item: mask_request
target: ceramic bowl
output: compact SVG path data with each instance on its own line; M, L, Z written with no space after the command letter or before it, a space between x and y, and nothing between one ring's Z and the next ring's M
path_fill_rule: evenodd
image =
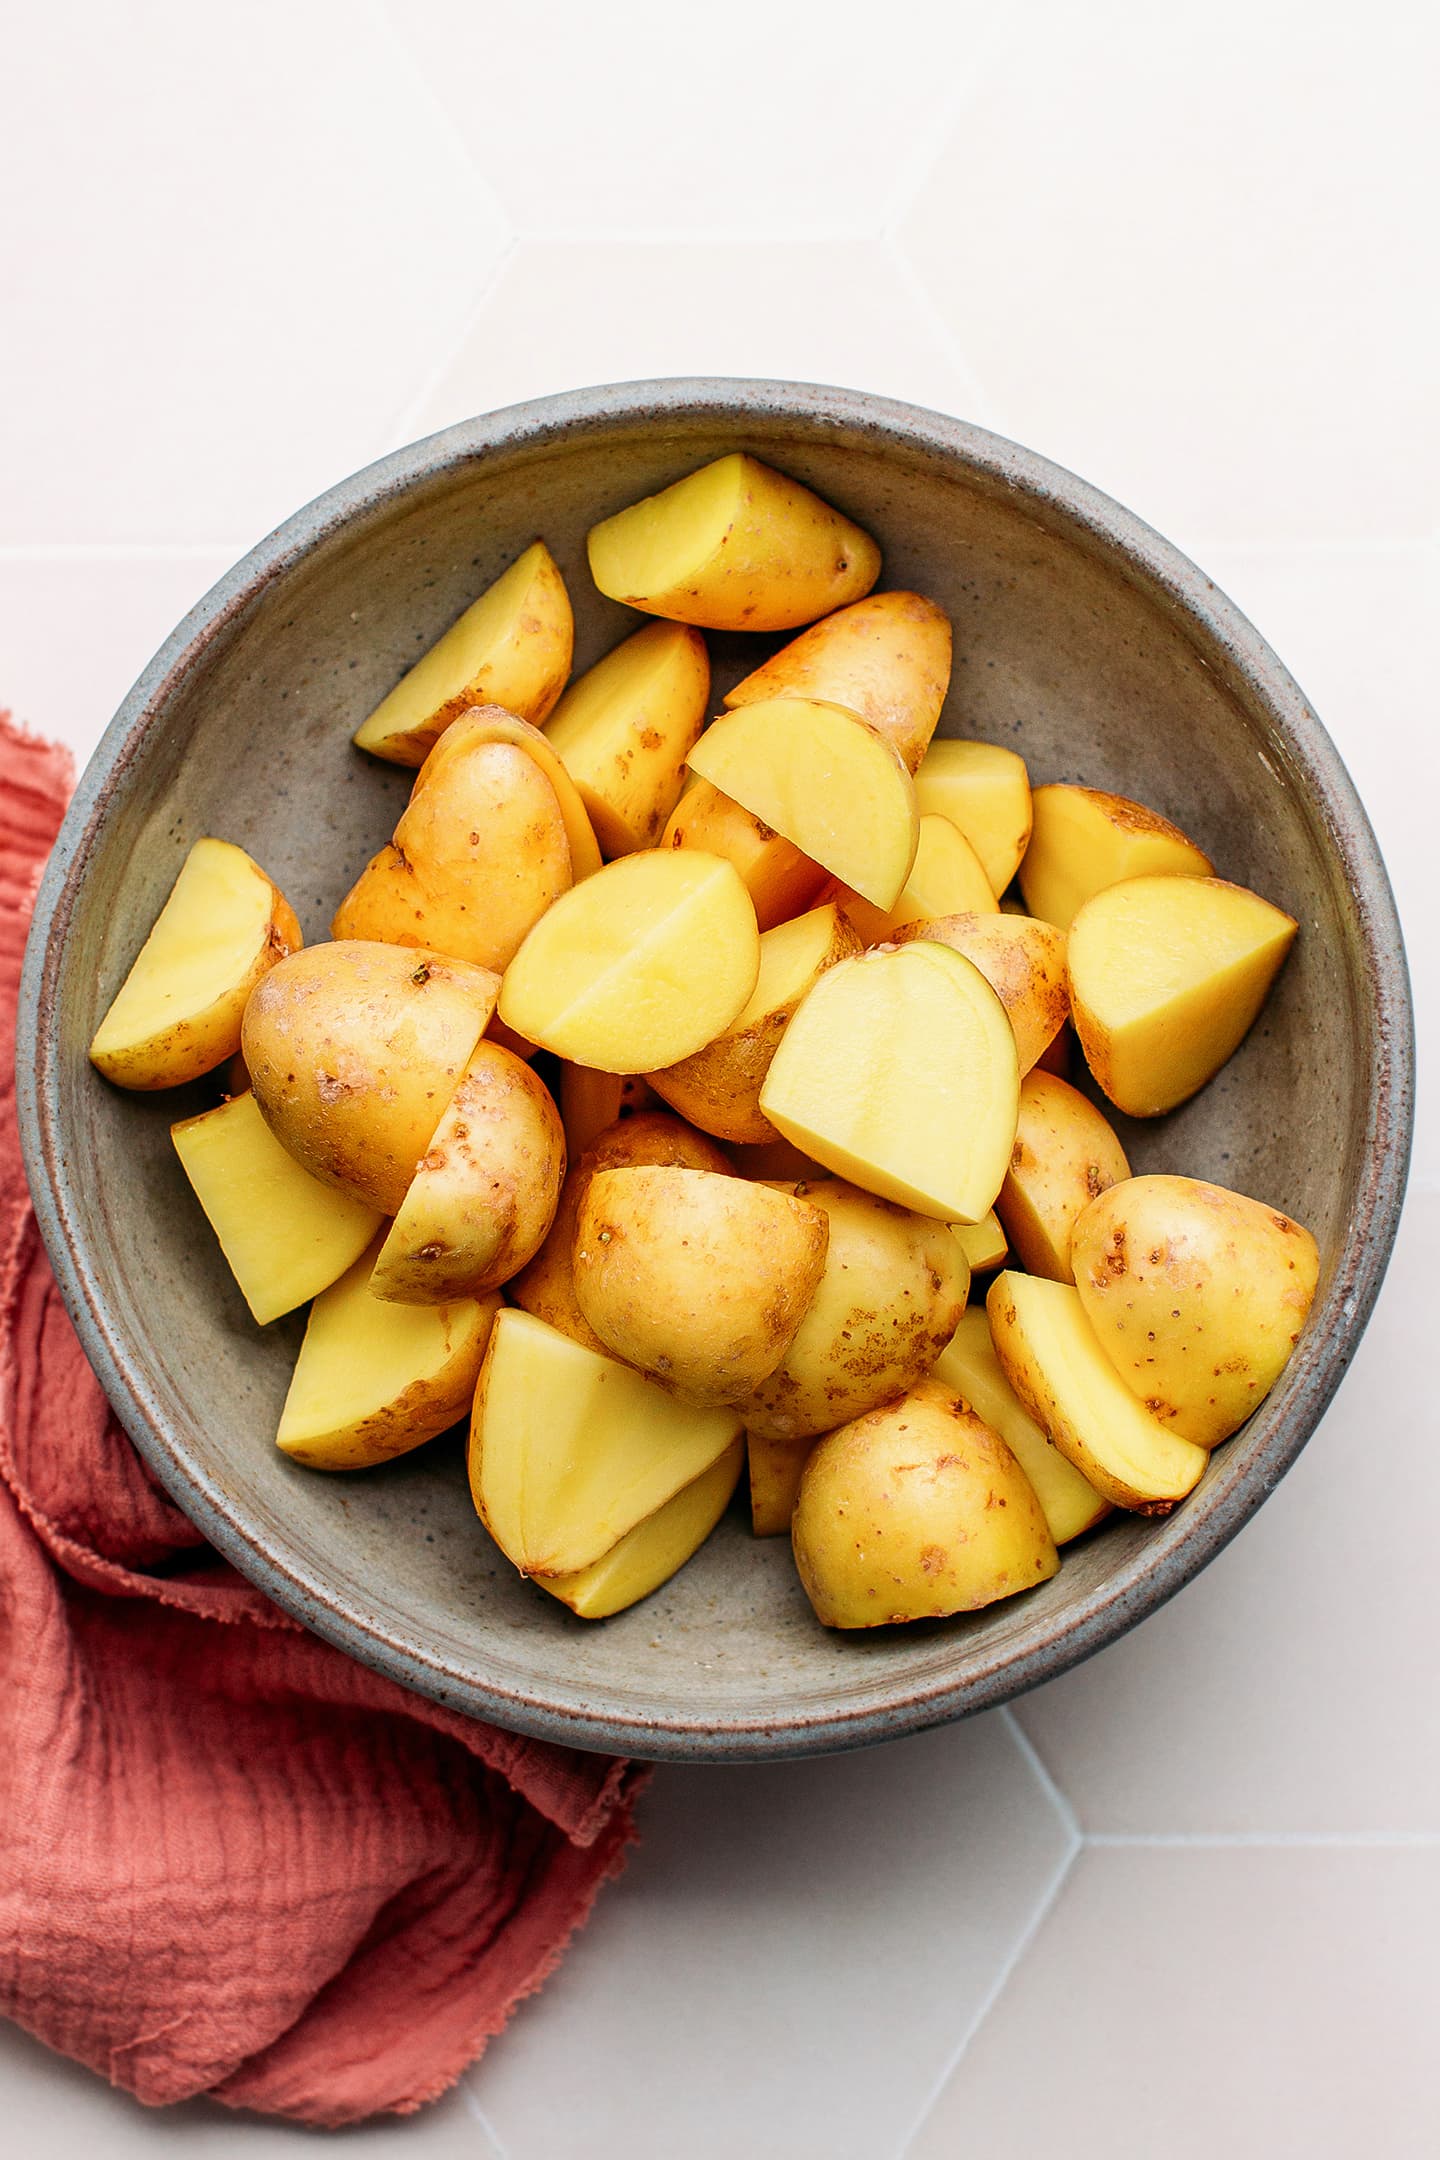
M224 1556L318 1633L415 1690L527 1734L652 1757L759 1759L858 1745L980 1709L1058 1673L1143 1619L1213 1557L1261 1503L1306 1442L1353 1353L1384 1271L1401 1202L1410 1129L1411 1025L1402 943L1383 866L1346 772L1304 697L1265 643L1205 575L1125 510L1043 458L954 420L857 394L787 383L679 380L582 391L474 419L385 459L300 512L226 576L177 630L122 705L80 785L40 891L25 975L19 1069L24 1141L41 1227L80 1336L120 1416L158 1477ZM957 663L941 729L1019 748L1037 779L1076 779L1143 799L1193 833L1225 876L1254 887L1300 919L1299 943L1249 1040L1209 1087L1168 1119L1121 1127L1135 1169L1181 1169L1260 1196L1314 1227L1324 1259L1318 1300L1295 1357L1268 1401L1168 1520L1117 1519L1069 1550L1056 1580L981 1614L940 1624L839 1636L813 1621L783 1540L754 1541L737 1511L670 1585L621 1617L588 1625L513 1575L472 1514L458 1435L371 1473L327 1478L294 1467L271 1443L304 1319L253 1326L169 1147L168 1124L214 1098L203 1086L165 1097L122 1096L88 1067L86 1043L196 837L214 832L255 852L317 938L358 867L388 835L411 779L352 750L351 729L456 612L539 533L555 551L575 600L579 668L636 623L589 584L583 537L595 520L733 447L755 452L820 490L881 540L886 585L918 587L954 618ZM752 663L754 647L715 637L716 693Z

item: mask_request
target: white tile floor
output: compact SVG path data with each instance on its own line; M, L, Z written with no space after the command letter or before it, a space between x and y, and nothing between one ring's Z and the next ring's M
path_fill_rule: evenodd
M908 1L807 10L753 0L689 14L645 0L504 10L451 0L147 0L123 9L54 0L8 23L0 206L0 698L84 755L148 653L230 559L306 497L391 445L465 414L576 383L691 370L836 380L940 406L1030 442L1123 498L1206 564L1278 647L1327 719L1373 812L1410 930L1423 1050L1440 1048L1429 820L1439 778L1432 671L1440 551L1434 240L1436 14L1413 0L1218 0L1201 12L1126 0ZM1055 2145L1083 2158L1433 2151L1428 2075L1440 1813L1429 1551L1410 1528L1436 1516L1434 1417L1415 1359L1440 1279L1440 1121L1426 1065L1413 1197L1381 1308L1353 1373L1303 1462L1238 1544L1145 1629L1010 1712L841 1762L713 1773L662 1770L644 1807L645 1844L558 1976L441 2107L346 2139L362 2153L542 2160L558 2154L1022 2155ZM0 2027L0 2102L26 2148L246 2156L301 2148L302 2134L193 2108L155 2117Z

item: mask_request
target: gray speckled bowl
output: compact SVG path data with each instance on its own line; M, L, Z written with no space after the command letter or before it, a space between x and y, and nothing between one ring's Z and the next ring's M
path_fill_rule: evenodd
M1278 660L1206 576L1124 510L1042 458L952 420L853 393L786 383L678 380L583 391L471 421L388 458L307 507L231 572L183 623L126 699L82 781L39 894L23 989L18 1079L26 1156L44 1235L79 1333L121 1417L158 1476L224 1555L322 1635L403 1682L466 1711L557 1740L657 1757L758 1758L834 1749L911 1730L1003 1700L1097 1650L1174 1593L1237 1532L1303 1447L1356 1347L1386 1265L1403 1191L1411 1121L1412 1037L1404 954L1387 880L1362 809L1329 740ZM887 584L918 586L953 615L958 659L941 731L999 739L1022 750L1036 779L1077 778L1144 799L1193 832L1226 876L1252 885L1300 918L1299 944L1249 1041L1210 1087L1173 1117L1123 1132L1137 1169L1180 1169L1255 1193L1314 1227L1325 1259L1316 1310L1281 1385L1169 1520L1120 1519L1070 1551L1055 1581L967 1620L845 1637L814 1623L782 1541L755 1542L733 1515L670 1586L604 1625L585 1624L515 1577L475 1522L455 1441L368 1474L327 1479L291 1466L270 1443L303 1322L253 1327L168 1145L168 1123L210 1097L122 1097L88 1067L85 1045L195 837L214 832L247 846L279 880L313 938L361 862L387 835L412 776L377 766L349 747L352 727L459 608L538 533L556 552L577 605L577 665L589 665L634 619L591 591L582 543L589 524L720 452L739 446L775 462L836 502L881 539ZM739 640L714 639L718 689L737 678Z

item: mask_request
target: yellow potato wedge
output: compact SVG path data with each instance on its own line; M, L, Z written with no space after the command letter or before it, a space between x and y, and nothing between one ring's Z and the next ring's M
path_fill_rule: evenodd
M633 1166L597 1170L580 1205L573 1255L575 1294L585 1321L609 1350L686 1400L707 1405L734 1402L747 1396L776 1369L792 1342L823 1274L829 1227L824 1211L800 1197L742 1179L683 1167Z
M1033 829L1019 873L1021 891L1029 913L1066 931L1078 911L1094 894L1118 882L1144 875L1210 876L1213 866L1208 858L1177 826L1142 804L1103 791L1066 784L1051 784L1033 791Z
M1100 1342L1129 1389L1161 1423L1201 1446L1210 1448L1236 1431L1270 1391L1293 1352L1314 1297L1320 1261L1314 1237L1291 1218L1244 1195L1187 1177L1151 1175L1116 1184L1085 1211L1074 1228L1075 1281L1081 1304Z
M998 996L974 964L942 945L918 942L876 949L840 963L822 975L800 1004L777 1049L761 1092L761 1111L783 1137L851 1182L943 1222L978 1223L994 1206L1010 1158L1018 1111L1019 1078L1014 1035Z
M420 767L443 732L470 706L494 704L532 724L543 722L559 698L569 674L573 648L573 615L562 575L543 542L536 541L467 609L379 704L355 734L356 746L392 763Z
M1172 1432L1142 1406L1116 1371L1088 1321L1074 1286L1008 1271L995 1278L986 1302L995 1354L1012 1389L1050 1441L1080 1471L1097 1492L1117 1506L1146 1515L1163 1516L1197 1484L1209 1459L1206 1451Z
M946 945L972 961L999 995L1014 1032L1021 1076L1042 1060L1070 1015L1065 936L1050 924L1022 915L993 912L956 914L902 925L891 934L895 943L921 939Z
M549 781L561 813L570 850L572 876L577 884L601 868L602 856L584 804L560 757L543 731L496 704L471 707L447 728L444 738L428 761L437 775L443 772L450 759L463 756L479 743L503 744L523 750Z
M1011 1247L1026 1273L1065 1283L1072 1282L1072 1232L1078 1219L1099 1195L1131 1174L1122 1144L1105 1118L1086 1097L1055 1075L1033 1070L1021 1083L1018 1120L1011 1160L996 1208Z
M950 1225L952 1234L960 1248L971 1274L991 1271L1003 1264L1008 1255L1008 1244L997 1214L992 1210L981 1223L974 1225Z
M833 904L808 912L761 935L759 975L749 1001L728 1029L691 1057L647 1077L654 1092L698 1128L731 1142L764 1144L777 1138L760 1109L760 1093L775 1051L798 1003L826 969L862 950L862 942L845 915Z
M577 787L603 852L610 858L655 845L679 799L688 755L704 724L710 691L710 669L704 638L698 631L678 624L651 623L628 638L568 687L547 724L546 734Z
M483 1356L500 1303L498 1296L422 1306L389 1305L374 1297L368 1285L377 1250L373 1247L314 1302L279 1424L276 1444L295 1461L313 1469L336 1471L367 1468L413 1450L468 1416Z
M933 813L947 817L967 838L980 860L993 894L1003 894L1015 875L1029 843L1032 826L1031 790L1025 761L1015 752L999 745L971 740L945 739L932 743L914 779L921 815Z
M1227 1062L1252 1025L1298 931L1295 920L1251 891L1211 877L1138 877L1098 893L1076 916L1069 939L1068 964L1074 1025L1091 1072L1109 1099L1130 1116L1159 1115L1191 1097Z
M954 1391L1007 1443L1036 1493L1057 1547L1084 1533L1111 1512L1111 1504L1047 1438L1012 1389L996 1356L986 1311L979 1305L963 1313L954 1337L935 1364L933 1378Z
M687 788L669 820L660 844L664 848L691 848L721 856L734 865L752 898L760 931L764 932L813 906L829 874L775 830L706 781L695 778Z
M775 631L800 626L862 597L874 585L880 570L880 550L866 533L799 483L742 453L721 458L594 526L588 536L589 563L595 584L607 597L673 621L722 630Z
M670 1065L702 1048L733 1023L755 988L759 967L759 941L753 907L739 875L727 861L692 850L655 850L618 859L559 899L533 928L505 973L499 1004L500 1018L529 1040L573 1062L616 1073L644 1072Z
M1049 1580L1061 1564L1038 1499L1008 1446L952 1390L927 1379L899 1401L888 1403L819 1440L805 1465L791 1528L796 1567L817 1616L826 1626L852 1630L974 1610Z
M789 1534L804 1467L815 1442L813 1435L796 1440L774 1438L751 1432L746 1437L752 1532L757 1538Z
M522 1060L492 1042L479 1042L437 1126L379 1254L370 1288L373 1298L409 1303L444 1303L496 1289L535 1256L550 1229L565 1173L566 1151L561 1118L547 1089Z
M714 721L690 755L690 767L862 897L887 910L900 896L915 859L920 828L912 780L895 747L842 707L789 698L743 707Z
M654 1107L657 1099L641 1076L605 1074L570 1062L562 1062L559 1080L559 1102L568 1158L573 1162L586 1152L597 1138L620 1119Z
M183 1169L219 1241L230 1268L255 1320L263 1325L309 1300L337 1280L370 1244L382 1219L375 1208L312 1177L284 1148L268 1127L251 1093L243 1091L210 1110L172 1125L171 1136Z
M524 1311L504 1307L496 1318L475 1393L469 1452L470 1489L481 1520L502 1552L525 1575L565 1576L589 1567L732 1449L742 1430L735 1412L688 1405L625 1365L587 1349Z
M244 1010L251 991L267 971L304 943L294 913L264 871L240 847L206 837L193 844L160 915L92 1039L89 1054L97 1069L116 1085L145 1092L185 1084L223 1064L239 1050Z
M581 1618L605 1618L631 1606L659 1588L693 1557L724 1515L744 1467L744 1443L737 1439L709 1468L588 1567L567 1575L534 1577L535 1584L566 1605Z
M817 622L737 684L724 698L726 709L779 698L815 699L851 710L894 744L913 775L921 765L941 712L951 675L952 637L950 621L934 603L911 591L871 594Z
M833 896L845 910L868 946L896 938L902 927L961 914L998 915L998 906L975 851L955 826L942 816L920 815L916 855L909 876L895 905L886 911L875 907L861 896L840 888Z

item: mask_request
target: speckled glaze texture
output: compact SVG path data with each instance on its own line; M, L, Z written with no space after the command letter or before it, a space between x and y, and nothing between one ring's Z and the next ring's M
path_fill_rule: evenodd
M82 781L40 891L24 980L18 1067L22 1131L41 1227L81 1338L122 1419L154 1471L223 1554L317 1632L403 1682L463 1710L558 1741L655 1757L759 1759L861 1745L999 1703L1097 1650L1171 1596L1237 1532L1303 1448L1354 1352L1385 1270L1402 1198L1411 1126L1413 1046L1406 966L1389 886L1364 813L1320 722L1263 640L1202 573L1126 511L1041 457L953 420L850 392L778 382L674 380L581 391L478 418L396 454L321 497L239 564L183 623L128 696ZM958 1621L841 1637L814 1623L782 1540L755 1541L733 1513L690 1567L648 1602L602 1625L586 1624L517 1578L476 1524L455 1439L377 1471L329 1479L296 1468L271 1443L303 1321L254 1328L169 1148L168 1123L211 1099L204 1085L168 1098L120 1096L88 1067L85 1045L194 839L213 832L251 849L285 890L311 939L392 823L413 776L377 766L349 747L354 725L462 606L538 534L554 549L576 602L576 668L587 666L636 621L590 588L583 549L587 526L722 451L748 449L812 485L879 537L886 585L914 585L953 615L958 658L941 730L1013 744L1037 780L1078 779L1144 799L1192 832L1225 876L1252 885L1300 919L1301 939L1251 1037L1209 1089L1168 1119L1121 1127L1134 1167L1196 1174L1255 1194L1312 1226L1324 1255L1319 1297L1295 1358L1269 1400L1168 1520L1116 1520L1068 1552L1058 1577L1026 1596ZM716 697L753 661L755 645L715 637Z

